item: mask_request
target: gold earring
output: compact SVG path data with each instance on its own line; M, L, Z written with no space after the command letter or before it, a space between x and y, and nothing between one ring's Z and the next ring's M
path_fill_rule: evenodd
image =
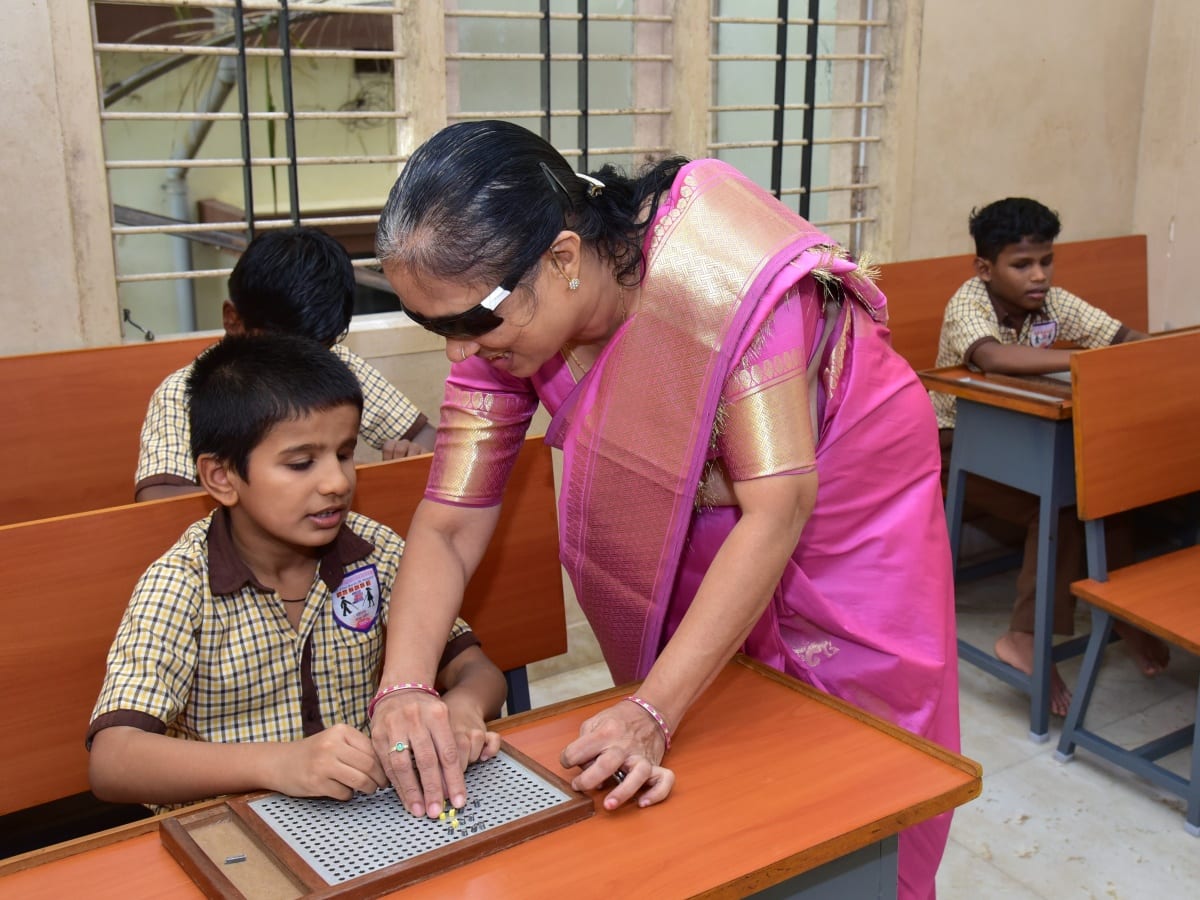
M561 276L567 281L568 290L573 292L578 290L581 284L578 277L568 278L557 258L557 250L553 246L551 249L552 263Z

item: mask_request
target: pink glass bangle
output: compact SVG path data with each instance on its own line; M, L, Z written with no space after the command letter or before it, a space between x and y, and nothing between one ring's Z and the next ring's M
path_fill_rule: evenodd
M379 689L368 704L368 719L372 718L377 704L389 695L402 691L415 690L429 694L435 697L440 697L439 692L433 687L423 683L407 682L394 684Z
M622 699L636 704L652 717L660 729L664 738L664 752L669 750L671 746L671 732L664 718L657 710L654 706L647 701L635 695L629 695Z

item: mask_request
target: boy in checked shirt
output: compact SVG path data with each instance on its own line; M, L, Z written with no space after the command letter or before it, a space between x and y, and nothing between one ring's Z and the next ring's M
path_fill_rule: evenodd
M92 791L101 799L166 807L225 794L267 789L295 796L345 798L389 785L365 732L378 675L390 593L404 543L391 529L349 510L357 478L353 459L363 401L360 385L346 365L319 343L292 335L228 336L198 357L188 381L192 452L202 486L221 506L196 524L141 577L117 632L87 737ZM459 618L448 638L435 685L410 686L441 694L449 710L462 764L496 755L500 740L484 723L498 714L505 695L504 677L484 654L468 625Z
M1058 342L1070 342L1090 349L1145 337L1091 304L1053 284L1054 242L1061 228L1058 216L1043 204L1029 198L1005 198L973 212L968 225L976 246L975 276L963 284L946 305L935 366L967 365L979 371L1019 375L1069 371L1072 350L1053 346ZM1022 672L1033 673L1038 525L1038 501L1033 495L972 475L967 476L966 505L1026 530L1025 548L1010 625L995 643L995 656ZM1069 583L1083 576L1083 534L1073 507L1060 513L1054 606L1054 632L1068 635L1074 632L1074 602ZM1123 622L1117 627L1144 674L1154 676L1168 663L1168 646ZM944 478L948 469L956 419L955 397L931 391L939 428ZM1054 666L1051 675L1050 711L1059 716L1067 713L1072 695ZM1129 537L1110 539L1110 558L1131 553Z

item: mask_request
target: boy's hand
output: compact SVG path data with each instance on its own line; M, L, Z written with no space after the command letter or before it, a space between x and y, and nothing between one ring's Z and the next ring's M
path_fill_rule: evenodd
M413 441L406 439L387 439L381 447L382 460L398 459L425 454L431 452Z
M274 791L297 797L328 797L348 801L356 790L368 794L387 786L389 782L367 736L346 724L337 724L303 740L281 745L280 765L264 779Z
M450 714L450 722L459 751L459 757L464 767L471 762L488 760L496 755L500 749L501 738L499 734L487 730L485 723L476 706L468 701L461 700L451 691L443 697Z

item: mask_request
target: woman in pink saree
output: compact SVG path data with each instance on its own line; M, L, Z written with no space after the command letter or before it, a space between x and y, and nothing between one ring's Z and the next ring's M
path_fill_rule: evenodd
M491 535L508 473L539 403L553 416L546 440L563 450L560 555L617 683L642 678L638 694L591 718L561 756L564 765L582 767L574 786L592 791L618 771L624 779L605 796L605 807L659 802L670 793L675 776L660 764L690 705L737 650L954 750L959 746L952 581L939 482L940 462L933 411L911 368L889 348L884 297L829 239L728 165L714 160L662 162L634 180L606 166L595 177L576 175L553 148L527 130L502 122L472 122L447 127L413 155L393 190L380 222L377 253L409 316L445 337L451 362L430 483L412 524L392 603L393 620L372 731L376 750L409 811L436 816L442 797L463 798L460 758L436 696L404 685L427 686L466 583ZM901 833L900 896L930 898L949 825L948 813ZM448 794L420 788L444 781Z

